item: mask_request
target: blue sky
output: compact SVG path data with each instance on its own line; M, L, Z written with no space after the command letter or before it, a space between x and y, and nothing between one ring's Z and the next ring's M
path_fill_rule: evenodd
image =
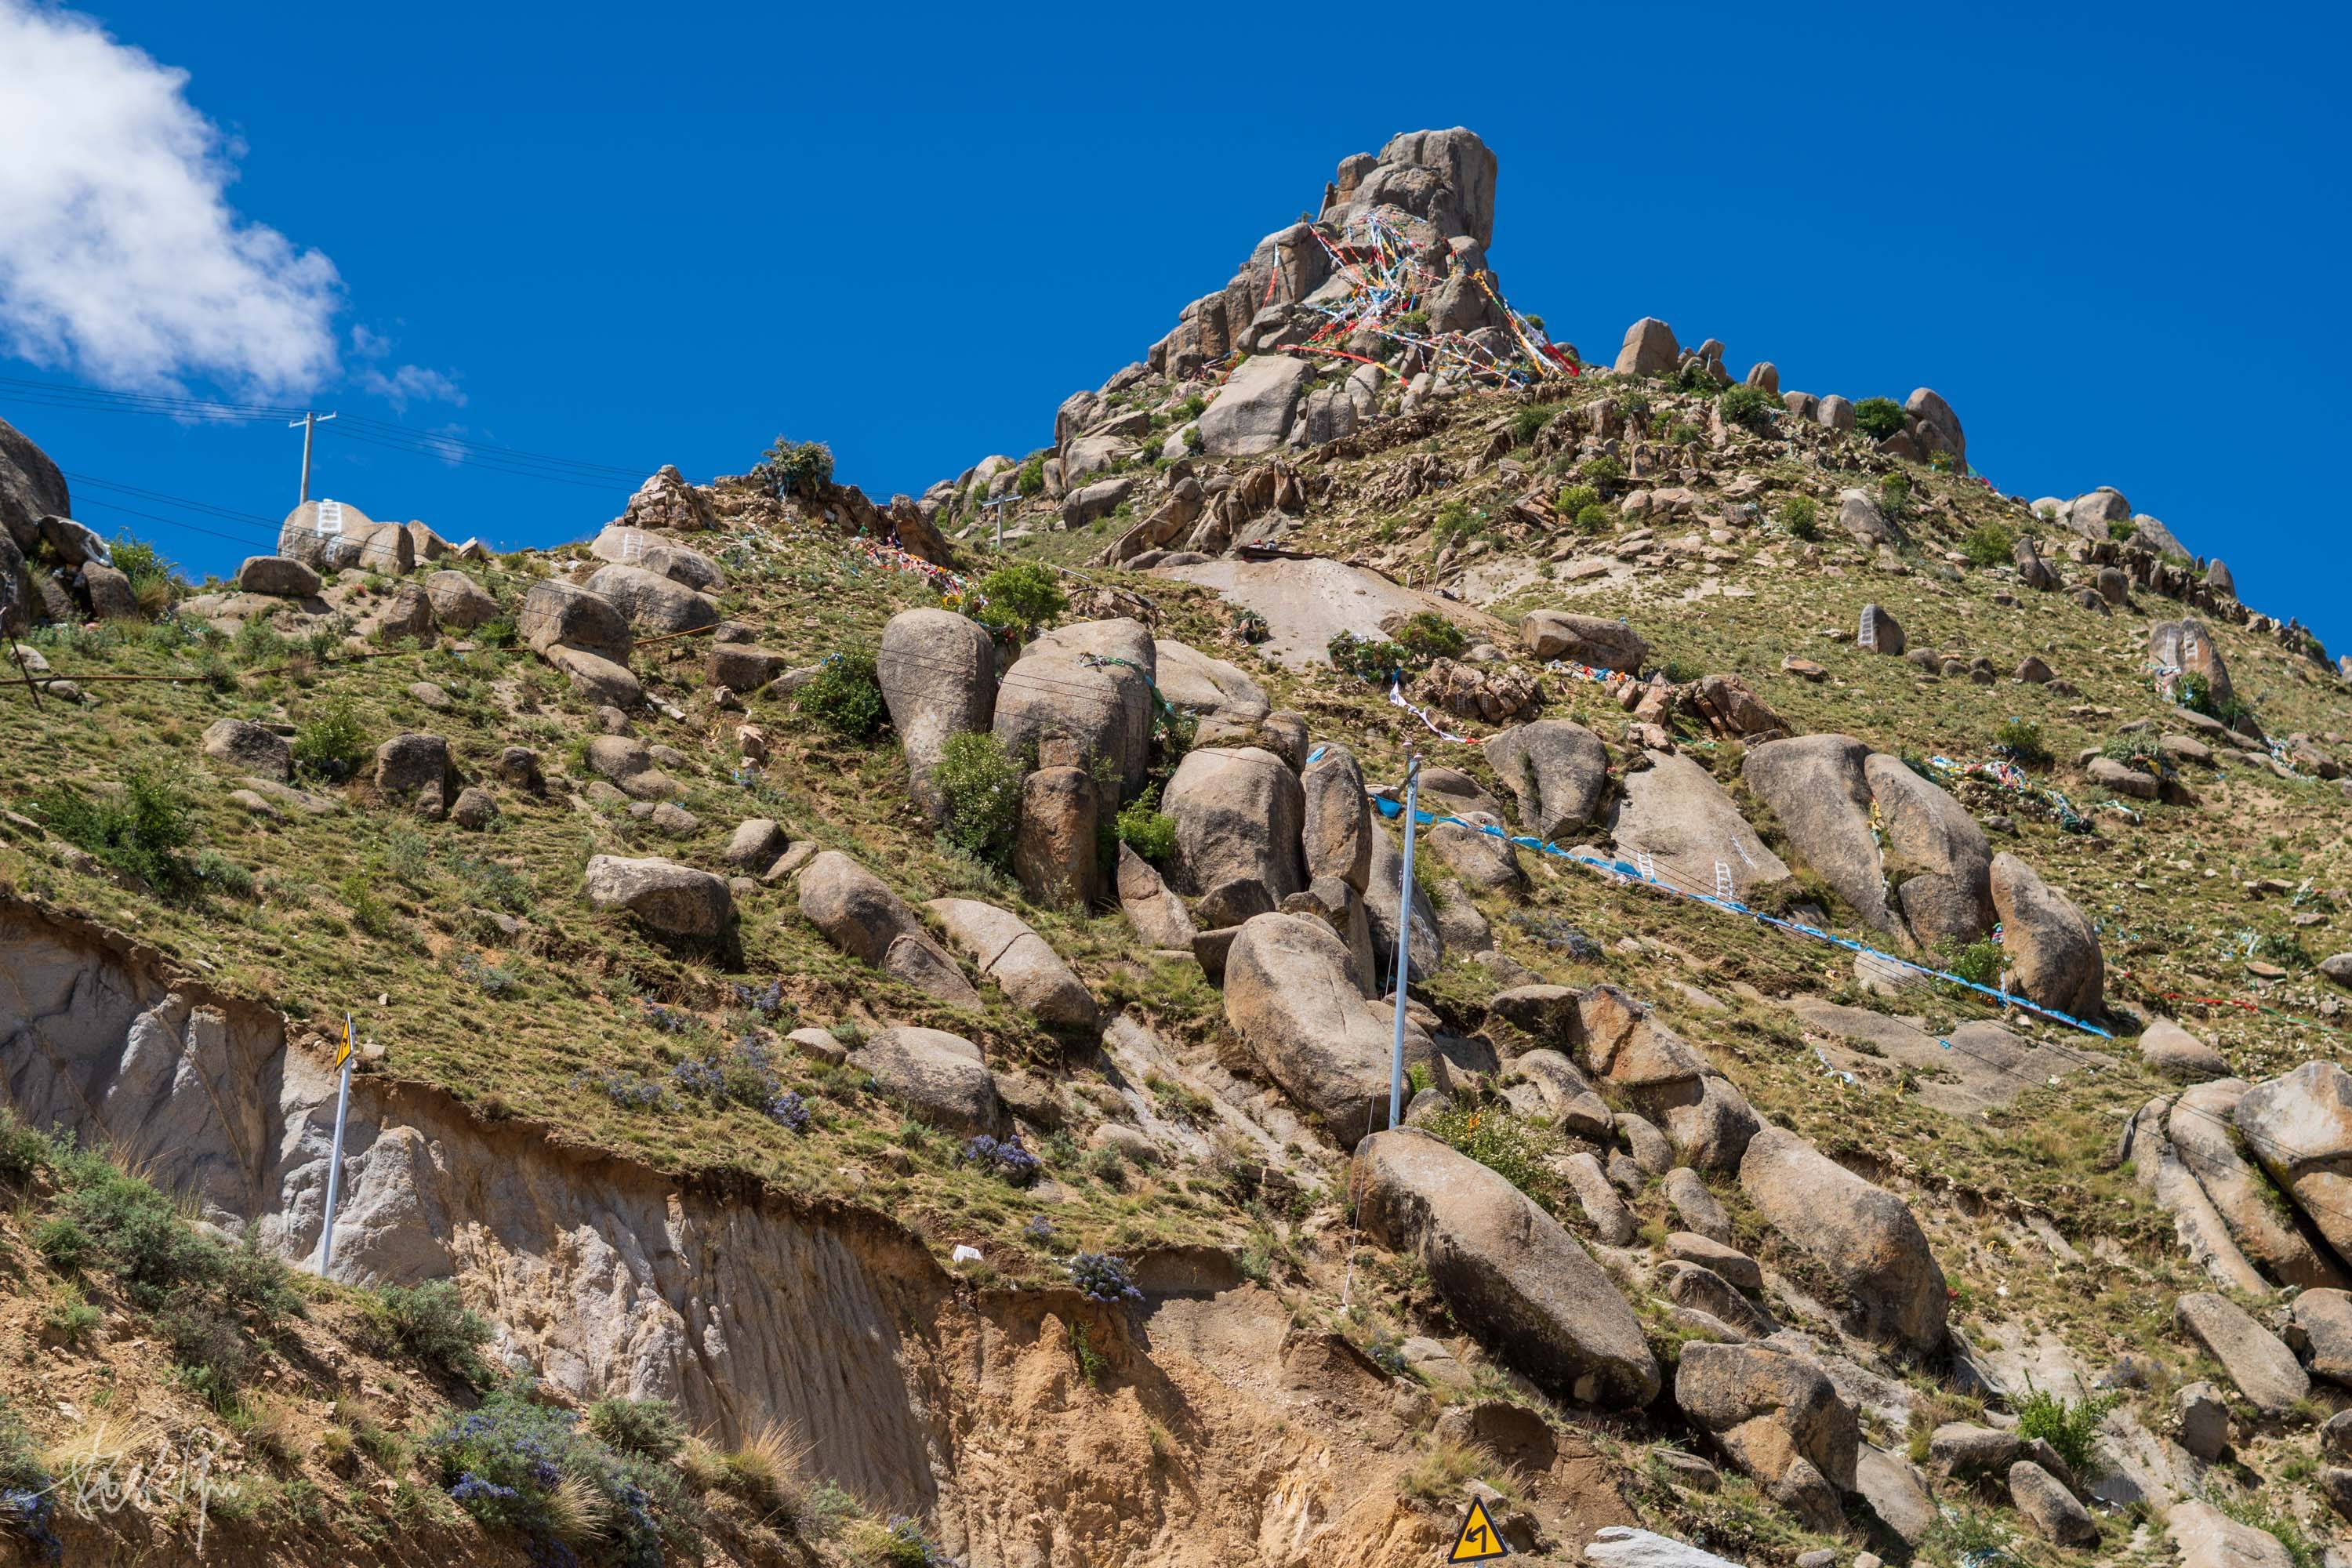
M746 467L777 433L830 441L844 476L882 497L1047 441L1055 404L1143 353L1189 299L1220 286L1258 237L1313 206L1336 162L1402 129L1468 124L1501 158L1495 266L1512 300L1598 358L1643 313L1780 366L1783 385L1857 397L1932 384L1961 413L1975 463L2005 490L2036 496L2113 484L2200 551L2229 559L2246 599L2352 650L2352 557L2329 481L2345 461L2346 22L2327 8L2019 7L1481 7L1423 25L1400 13L1328 13L1305 28L1264 13L919 12L890 8L450 6L427 2L402 10L116 5L79 12L148 60L85 53L73 91L26 80L24 50L0 48L0 109L47 101L45 133L0 144L0 376L300 405L639 472L672 461L698 479ZM299 437L271 422L204 423L28 404L0 384L0 409L72 472L223 508L232 518L78 484L83 520L152 536L194 571L231 569L293 501ZM323 434L313 492L509 545L579 538L618 511L629 482L553 483L357 441ZM119 142L144 168L87 261L41 253L16 216L80 179L112 179ZM0 26L57 30L60 13L0 0ZM159 216L174 160L194 173L189 212Z

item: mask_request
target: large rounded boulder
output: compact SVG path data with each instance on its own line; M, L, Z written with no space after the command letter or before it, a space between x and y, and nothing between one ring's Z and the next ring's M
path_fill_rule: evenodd
M800 873L799 910L836 947L869 965L952 1005L979 1007L981 999L950 956L931 938L911 909L881 879L845 853L829 850L817 854Z
M1770 808L1798 856L1873 928L1892 931L1880 853L1868 815L1872 798L1864 769L1868 749L1849 736L1816 734L1769 742L1749 751L1741 770L1748 787Z
M1157 664L1156 646L1147 627L1129 618L1077 623L1045 633L1031 642L998 685L992 731L1010 751L1039 766L1063 764L1088 767L1104 759L1115 769L1123 795L1141 788L1149 765Z
M603 910L625 910L648 928L672 936L712 938L723 931L733 910L728 882L713 874L662 859L597 856L589 860L583 888L592 906Z
M1864 773L1885 835L1885 861L1889 870L1903 877L1895 893L1904 922L1918 943L1928 949L1976 941L1990 931L1994 918L1990 881L1991 850L1982 829L1955 798L1895 757L1874 752L1864 762Z
M1607 750L1598 736L1583 726L1568 721L1544 720L1506 730L1487 742L1483 752L1499 777L1517 797L1518 820L1527 832L1548 842L1569 837L1592 821L1605 795L1609 780Z
M1162 809L1175 819L1177 835L1171 880L1179 891L1196 897L1237 883L1263 888L1266 910L1307 886L1301 849L1306 802L1300 780L1278 756L1259 748L1211 748L1188 752L1162 795Z
M2076 906L2049 885L2023 860L2005 852L1993 857L1990 869L1990 895L2001 925L2001 941L2022 994L2036 1004L2082 1017L2095 1017L2104 1011L2104 958L2095 928Z
M919 1119L963 1135L1001 1133L1005 1126L1005 1111L993 1078L978 1046L957 1036L935 1029L904 1026L881 1031L848 1057L849 1064L872 1075L877 1088L900 1100Z
M2331 1062L2312 1060L2285 1074L2253 1085L2238 1101L2231 1118L2249 1149L2340 1258L2352 1261L2352 1073Z
M877 675L909 768L911 795L935 825L944 820L945 804L931 777L949 741L955 734L988 731L994 716L996 688L996 648L985 629L965 616L937 608L904 611L887 623L877 658Z
M661 574L635 565L614 564L603 567L590 578L587 588L607 599L622 613L636 636L651 637L694 630L716 625L720 617L716 605L706 596Z
M1294 1104L1315 1115L1342 1145L1387 1122L1393 1042L1392 1014L1364 997L1348 946L1327 922L1304 916L1267 912L1246 921L1228 950L1223 974L1224 1016L1261 1068ZM1427 1063L1433 1052L1428 1037L1408 1018L1406 1029L1406 1064Z
M1839 1165L1795 1133L1768 1125L1750 1137L1738 1170L1742 1191L1763 1217L1843 1286L1865 1332L1919 1355L1933 1354L1945 1345L1948 1299L1947 1281L1914 1215L1899 1198Z
M1450 1312L1497 1356L1559 1398L1613 1407L1637 1407L1651 1402L1662 1379L1637 1318L1603 1270L1556 1220L1500 1174L1416 1129L1381 1132L1357 1147L1354 1187L1360 1224L1382 1245L1417 1256Z

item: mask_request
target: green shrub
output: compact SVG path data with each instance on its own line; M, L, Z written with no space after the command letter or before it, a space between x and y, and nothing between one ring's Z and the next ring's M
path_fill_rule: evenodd
M1164 864L1173 854L1176 844L1176 822L1174 816L1157 809L1149 799L1139 798L1124 805L1118 815L1116 825L1118 839L1143 859L1156 864Z
M1962 542L1961 551L1972 563L1981 568L2009 564L2014 558L2015 537L2011 530L1999 521L1988 521L1978 525Z
M271 618L255 615L242 622L231 640L232 652L239 664L249 668L283 662L292 647L278 630Z
M1575 523L1579 531L1590 534L1609 531L1615 514L1607 507L1597 501L1581 507L1575 515Z
M464 1306L454 1282L436 1279L416 1287L382 1286L367 1291L362 1304L368 1335L380 1353L400 1352L428 1367L478 1387L489 1374L478 1352L495 1335L490 1322Z
M2053 759L2045 743L2039 722L2011 716L1996 729L1993 739L1994 748L2006 753L2022 767L2047 767Z
M292 761L305 774L337 783L355 775L367 763L369 752L364 729L348 700L339 696L326 699L315 706L308 718L299 723L291 744Z
M152 545L135 540L124 531L109 544L111 563L127 577L132 594L143 614L153 617L167 610L185 584L177 566L161 555Z
M616 1450L581 1430L578 1415L539 1404L527 1379L490 1394L474 1412L450 1411L424 1441L422 1458L434 1468L449 1498L483 1526L515 1530L531 1541L530 1559L541 1563L579 1563L584 1552L599 1563L649 1568L667 1561L702 1561L703 1554L694 1541L702 1516L685 1498L681 1475L671 1463ZM666 1533L679 1549L674 1556L665 1551Z
M1901 513L1909 502L1912 486L1908 474L1898 468L1882 477L1878 486L1880 505L1890 516Z
M1519 1117L1497 1104L1480 1106L1463 1103L1435 1114L1422 1124L1426 1131L1499 1174L1548 1207L1559 1190L1559 1179L1551 1173L1549 1162L1568 1152L1564 1137L1549 1126Z
M2134 539L2137 532L2137 524L2132 519L2110 520L2106 526L2109 540L2118 542L2127 542Z
M1992 986L1998 980L2002 965L2002 948L1998 940L1989 936L1966 943L1948 941L1944 949L1943 968L1976 984Z
M1467 636L1453 623L1433 611L1422 611L1411 616L1394 631L1393 639L1413 659L1424 663L1439 658L1456 658L1468 645Z
M615 1450L656 1460L668 1460L683 1448L687 1435L672 1406L665 1400L611 1397L592 1403L586 1414L586 1425L591 1435Z
M33 1226L29 1238L35 1249L54 1268L61 1272L72 1272L80 1268L92 1256L93 1248L88 1233L71 1220L59 1215L50 1215Z
M1706 438L1706 431L1698 424L1687 419L1676 418L1668 426L1664 437L1666 443L1673 446L1689 447L1702 444Z
M10 1107L0 1106L0 1181L17 1187L26 1184L35 1173L48 1165L53 1155L53 1145L47 1134L23 1122Z
M818 495L831 482L835 458L828 446L821 442L793 443L781 435L771 446L751 476L775 498Z
M1742 383L1724 388L1717 394L1717 406L1727 424L1736 425L1759 433L1769 432L1783 408L1778 398L1759 387Z
M1035 497L1043 493L1045 482L1044 470L1045 454L1041 452L1031 456L1021 464L1016 473L1015 487L1017 493L1024 499Z
M1433 521L1433 532L1435 542L1441 548L1466 542L1483 531L1486 521L1485 514L1458 500L1449 500L1439 506Z
M35 800L34 811L52 831L113 868L139 878L160 890L172 890L181 882L186 870L178 854L195 836L192 807L177 789L158 773L135 765L125 773L119 794L89 797L66 785L56 785Z
M2034 1388L2017 1405L2017 1436L2025 1441L2045 1439L2077 1477L2086 1481L2095 1477L2095 1440L2105 1415L2120 1403L2119 1394L2095 1394L2079 1401L2069 1401Z
M1820 536L1820 505L1813 498L1799 495L1787 498L1781 504L1780 515L1781 521L1792 537L1807 542L1817 541Z
M1902 406L1886 397L1870 397L1863 400L1854 405L1855 427L1874 440L1882 440L1906 428L1906 421Z
M1330 638L1326 653L1334 668L1375 685L1384 686L1410 661L1406 650L1394 642L1380 639L1360 639L1343 630Z
M1050 567L1035 563L1022 563L996 569L981 582L977 590L984 606L977 616L984 624L1007 626L1018 632L1024 640L1066 611L1069 603L1056 574Z
M887 708L878 679L875 655L869 650L853 647L830 655L798 692L801 713L843 738L857 742L872 740L888 721Z
M1552 421L1560 409L1557 404L1538 403L1517 409L1512 416L1511 430L1516 446L1527 446Z
M1623 480L1626 471L1622 463L1618 458L1604 454L1589 459L1582 464L1579 471L1585 480L1596 486L1601 486Z
M1575 483L1561 487L1555 496L1554 510L1558 516L1565 520L1575 521L1586 507L1600 504L1601 497L1597 489L1590 484Z
M986 863L1001 867L1009 855L1018 819L1023 776L1022 767L999 738L988 731L966 731L949 738L931 778L944 803L946 820L940 835L956 847Z
M170 1199L146 1181L120 1171L95 1155L84 1155L71 1166L70 1186L58 1205L59 1215L85 1231L93 1252L138 1303L153 1309L176 1291L215 1286L224 1276L226 1250L190 1228Z

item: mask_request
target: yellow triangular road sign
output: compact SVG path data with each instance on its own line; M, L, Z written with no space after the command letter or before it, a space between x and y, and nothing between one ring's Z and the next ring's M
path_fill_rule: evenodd
M1509 1549L1496 1531L1481 1500L1474 1499L1458 1537L1446 1561L1450 1563L1472 1563L1499 1558L1509 1555Z
M339 1069L349 1060L353 1053L353 1045L351 1022L347 1016L346 1031L332 1065Z

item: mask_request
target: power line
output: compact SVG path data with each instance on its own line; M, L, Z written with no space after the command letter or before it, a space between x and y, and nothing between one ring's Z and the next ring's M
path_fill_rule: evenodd
M488 457L454 454L446 449L419 441L398 441L354 429L339 431L338 438L413 455L431 457L449 465L475 468L509 476L528 478L608 493L626 481L620 479L592 479L524 464L511 463Z

